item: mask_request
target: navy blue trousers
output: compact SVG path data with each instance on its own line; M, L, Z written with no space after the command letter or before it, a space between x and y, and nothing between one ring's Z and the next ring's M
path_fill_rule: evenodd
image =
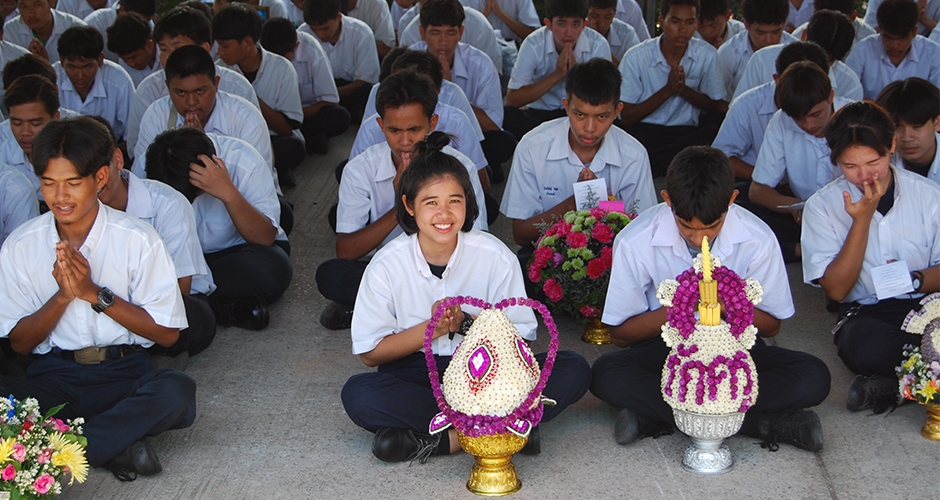
M376 432L381 427L404 428L427 434L430 420L440 412L431 389L424 353L419 352L396 361L380 366L377 371L355 375L348 380L342 390L342 399L346 413L357 425L371 432ZM570 351L559 351L551 374L542 395L557 401L556 406L545 406L542 422L550 421L568 406L578 401L587 391L590 384L591 374L589 365L580 354ZM448 356L436 356L439 375L442 376L452 357ZM540 366L544 364L546 353L535 355Z
M629 408L644 417L670 423L674 421L672 409L664 400L661 392L662 370L670 349L659 336L625 349L607 353L596 360L592 368L593 374L591 392L609 405L619 408ZM785 413L819 405L829 394L831 377L828 368L823 361L807 353L767 345L759 337L750 351L758 373L759 392L757 401L748 413Z
M196 416L195 381L183 372L165 369L154 370L147 352L138 352L119 359L107 361L97 365L83 365L48 354L39 357L28 367L26 379L0 377L0 394L12 394L20 400L30 397L37 398L43 412L62 403L67 403L56 417L65 419L84 418L83 432L88 441L86 456L90 465L98 468L135 442L147 436L154 436L168 430L190 427Z

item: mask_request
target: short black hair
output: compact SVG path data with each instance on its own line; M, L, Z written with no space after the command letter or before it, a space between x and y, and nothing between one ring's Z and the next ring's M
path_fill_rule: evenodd
M701 9L698 15L699 19L704 20L709 20L718 16L725 17L730 10L728 0L700 0L700 4Z
M213 8L209 6L209 4L199 0L188 0L179 4L178 6L182 6L189 7L194 9L198 12L204 15L211 25L211 21L214 15Z
M411 104L420 104L429 120L433 117L438 100L438 92L430 78L424 74L418 73L412 70L403 70L392 74L381 83L376 95L376 110L379 115L384 118L387 109L392 109Z
M36 175L41 177L47 169L49 160L56 158L64 158L73 164L81 177L87 177L95 174L101 167L110 165L115 148L106 128L94 119L84 116L79 116L62 120L53 120L46 124L34 139L31 159Z
M174 188L186 197L191 203L201 192L190 181L189 172L191 163L198 163L198 155L205 155L211 158L216 152L214 145L209 137L201 130L189 126L165 131L158 135L148 148L145 156L148 178L162 182Z
M172 52L166 61L165 72L166 81L168 82L175 78L185 78L194 75L202 74L208 76L211 80L215 80L216 72L215 64L211 56L202 46L191 46L180 47Z
M218 11L214 16L212 22L212 32L215 40L232 40L241 41L249 36L255 44L261 39L262 20L258 11L242 3L229 3Z
M588 4L587 0L545 0L544 4L545 8L545 15L547 19L552 20L556 18L569 18L586 19L588 10Z
M786 21L789 14L789 0L742 0L741 9L744 20L749 24L783 25Z
M897 125L902 121L915 126L921 126L932 120L940 118L940 89L929 81L918 77L911 77L906 79L893 81L883 88L877 98L877 103L887 111Z
M835 113L825 128L825 137L830 149L830 160L833 165L838 165L838 160L849 147L857 145L869 147L874 150L881 156L886 156L890 153L895 135L895 125L885 110L872 101L862 101L847 104Z
M812 16L805 31L807 40L817 43L825 50L830 60L835 61L844 59L852 48L855 38L855 28L851 20L843 13L832 10L816 10Z
M427 75L435 85L439 92L443 84L443 69L439 59L428 51L409 50L398 57L392 66L392 72L396 72L407 69L411 69L420 74Z
M172 38L180 36L191 39L197 45L212 44L211 22L203 13L189 6L181 6L173 9L160 18L153 27L153 38L158 44L165 38Z
M58 111L60 106L58 91L54 83L43 76L36 74L31 75L25 75L12 82L5 91L3 98L4 105L9 111L12 107L24 104L38 102L42 103L45 110L50 116L54 116Z
M4 89L6 89L17 79L22 76L31 75L40 75L50 80L53 84L57 84L57 73L48 60L37 56L31 53L27 53L17 57L6 64L3 70L2 79Z
M784 46L780 51L775 62L775 71L777 75L782 75L787 68L796 62L807 61L814 63L826 72L829 72L829 65L828 56L824 50L817 44L813 42L794 42Z
M110 138L115 145L117 144L117 139L113 128L110 122L105 118L99 115L81 115L96 121L106 128L108 132Z
M107 49L119 56L123 56L144 48L148 41L152 40L152 32L149 24L143 17L136 13L128 13L119 16L111 26L107 28L106 32L108 36L107 45Z
M878 8L876 16L879 31L885 33L895 36L906 36L916 29L919 17L919 11L916 2L909 0L885 0Z
M151 18L156 12L156 0L123 0L119 3L128 13L133 12L141 15L146 18Z
M618 4L617 0L589 0L589 8L593 8L603 10L609 9L611 8L616 9Z
M262 27L260 42L261 46L266 50L281 56L294 51L298 40L298 34L291 21L285 18L275 17L265 21Z
M340 0L304 0L303 17L305 23L312 27L321 25L337 17L341 12L341 4Z
M585 62L577 63L569 69L565 79L565 88L568 99L574 96L594 106L612 102L616 105L620 100L620 92L622 80L622 76L617 67L611 61L600 58L593 58Z
M847 16L851 16L857 12L856 7L856 0L814 0L814 11L827 10L834 10L842 13Z
M421 26L427 29L428 26L454 26L459 27L463 25L466 16L464 6L457 0L425 0L420 6L419 21Z
M90 26L84 25L75 25L65 30L60 37L58 44L58 50L60 58L64 60L79 59L96 59L102 54L104 46L103 38L100 32L96 29Z
M407 235L418 233L418 227L414 218L406 209L406 203L412 207L421 189L430 182L441 179L451 175L464 191L466 211L466 216L460 231L469 232L479 214L479 208L468 171L464 165L454 157L441 150L450 143L451 137L443 132L435 131L430 134L422 141L415 145L415 155L402 175L396 193L396 217L399 225Z
M814 63L807 61L792 63L779 77L775 93L775 101L778 107L795 120L804 117L814 106L830 98L832 91L831 83L827 73Z
M707 146L689 146L678 153L667 168L665 189L669 196L672 210L677 217L685 221L691 221L696 218L704 225L710 225L719 220L728 209L734 190L734 172L729 159L721 150Z
M381 82L394 72L392 68L394 64L400 56L412 50L410 48L398 46L390 50L382 60L380 66L379 82Z
M664 17L667 16L672 6L690 6L695 9L696 17L698 17L701 7L699 0L662 0L660 6L660 15Z

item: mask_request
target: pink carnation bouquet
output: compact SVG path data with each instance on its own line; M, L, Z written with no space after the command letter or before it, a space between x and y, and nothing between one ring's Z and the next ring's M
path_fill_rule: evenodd
M612 261L612 247L614 238L632 219L635 214L628 215L624 213L595 208L594 209L569 211L560 219L546 228L537 243L533 257L528 266L527 274L530 280L542 284L542 289L550 303L576 318L585 321L600 317L607 292Z

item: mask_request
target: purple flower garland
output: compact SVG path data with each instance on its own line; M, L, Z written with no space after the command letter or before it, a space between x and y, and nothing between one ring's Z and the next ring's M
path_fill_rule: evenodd
M544 411L541 396L555 361L559 344L557 328L546 306L537 300L522 297L505 299L494 305L473 297L458 296L445 299L435 311L425 332L424 349L432 389L438 406L455 428L462 434L473 437L506 433L509 426L518 420L528 420L534 426L540 422ZM482 309L494 308L500 310L513 306L525 306L534 309L540 313L551 336L546 360L540 372L539 380L527 397L514 411L504 417L485 415L467 415L451 408L444 396L442 391L432 346L434 330L446 309L457 305L469 305Z
M730 327L731 334L737 339L753 321L754 315L754 305L747 297L745 291L746 282L738 276L735 272L724 266L718 266L713 271L713 279L718 282L718 297L723 300L726 313L726 320ZM698 281L702 279L702 273L690 268L679 275L676 279L679 283L673 298L673 307L667 309L667 318L670 326L677 329L684 339L688 339L695 330L696 321L694 312L699 299L699 290Z

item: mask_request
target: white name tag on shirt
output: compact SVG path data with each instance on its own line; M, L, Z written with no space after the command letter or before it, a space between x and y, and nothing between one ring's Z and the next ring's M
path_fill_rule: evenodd
M601 201L608 201L608 195L606 183L604 179L595 179L586 181L573 183L573 188L577 210L596 208Z
M900 260L888 264L873 268L871 271L872 278L878 300L882 300L895 297L901 294L913 292L913 287L908 266L905 260Z

